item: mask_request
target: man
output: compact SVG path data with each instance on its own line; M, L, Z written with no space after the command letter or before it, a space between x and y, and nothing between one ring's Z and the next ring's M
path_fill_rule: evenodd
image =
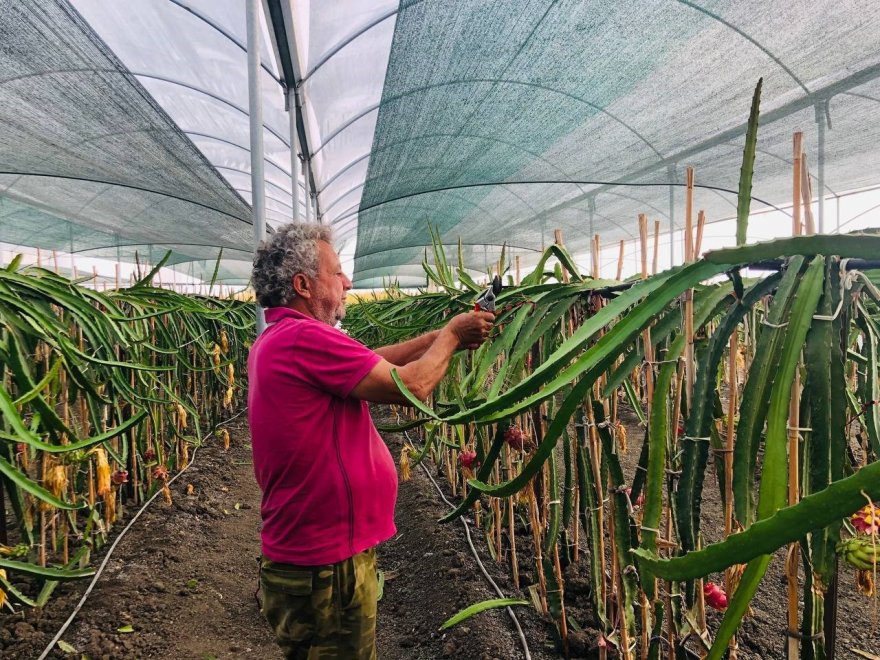
M480 346L493 326L494 314L475 311L453 317L444 328L400 344L372 351L334 327L345 315L345 294L353 285L342 271L328 226L292 223L279 229L255 252L253 284L259 304L266 308L267 327L250 350L248 407L256 478L262 491L262 541L261 584L263 591L263 611L288 659L331 658L365 660L374 658L377 589L375 547L397 533L393 519L397 488L396 465L371 420L367 402L406 403L390 374L394 367L408 389L425 401L444 375L454 351Z

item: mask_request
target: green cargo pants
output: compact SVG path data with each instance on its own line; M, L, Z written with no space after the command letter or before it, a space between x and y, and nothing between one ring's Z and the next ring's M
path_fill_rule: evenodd
M376 660L375 636L378 589L375 549L371 549L336 564L310 567L304 567L273 562L265 559L261 561L260 581L263 592L262 613L274 630L277 642L288 659L301 660Z

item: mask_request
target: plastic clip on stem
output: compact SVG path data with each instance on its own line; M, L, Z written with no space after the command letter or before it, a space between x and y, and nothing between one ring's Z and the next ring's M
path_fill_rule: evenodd
M497 310L495 305L497 295L502 291L502 280L500 276L496 274L491 284L476 300L474 304L474 311L485 311L494 313Z

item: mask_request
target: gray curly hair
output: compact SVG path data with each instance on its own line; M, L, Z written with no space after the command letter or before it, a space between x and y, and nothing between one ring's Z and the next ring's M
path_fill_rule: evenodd
M317 224L291 223L277 228L273 234L261 243L255 253L253 264L252 282L258 303L264 308L286 306L296 297L291 281L294 275L302 273L310 277L316 277L318 273L318 241L324 241L332 245L333 239L332 229L328 226Z

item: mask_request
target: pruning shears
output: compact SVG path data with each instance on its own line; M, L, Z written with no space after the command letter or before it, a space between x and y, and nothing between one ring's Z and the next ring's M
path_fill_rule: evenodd
M489 287L479 295L474 304L474 311L485 311L494 313L496 309L496 298L502 289L502 278L497 274Z

